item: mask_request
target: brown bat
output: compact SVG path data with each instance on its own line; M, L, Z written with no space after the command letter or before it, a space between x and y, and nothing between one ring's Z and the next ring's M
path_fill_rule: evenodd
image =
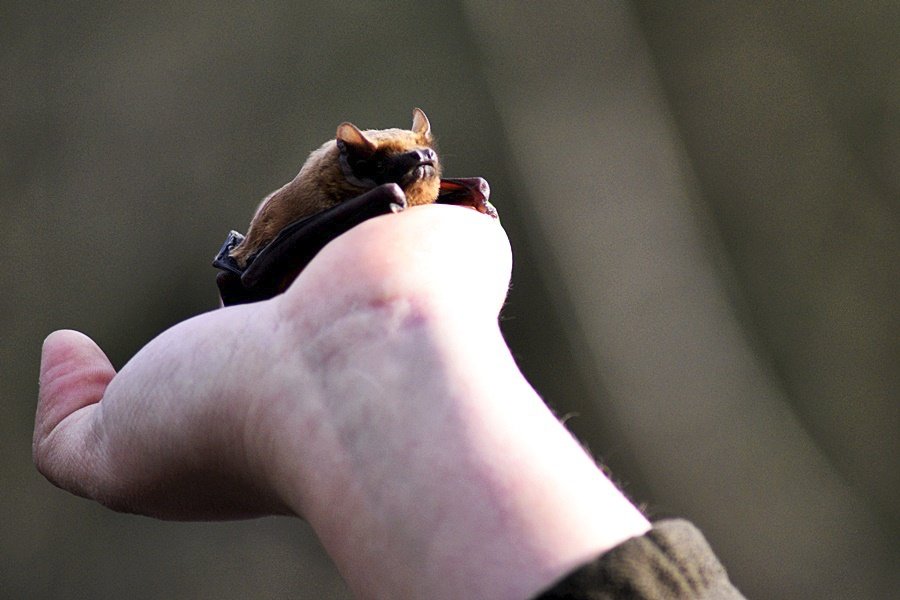
M362 130L347 121L338 126L335 138L312 152L294 179L265 198L258 208L245 237L232 231L213 264L224 271L218 280L224 304L262 300L283 291L319 250L332 239L365 219L414 206L437 202L466 205L496 218L496 211L488 201L489 187L483 178L441 179L441 168L427 115L416 107L411 129Z
M311 154L293 180L267 197L261 204L252 221L246 237L230 254L244 268L249 259L274 238L287 225L307 216L320 212L386 183L397 183L403 190L408 207L437 202L441 188L441 165L433 146L434 142L428 118L420 108L413 111L412 130L392 129L362 131L351 123L345 122L338 126L335 139L327 142ZM449 193L453 184L446 186Z

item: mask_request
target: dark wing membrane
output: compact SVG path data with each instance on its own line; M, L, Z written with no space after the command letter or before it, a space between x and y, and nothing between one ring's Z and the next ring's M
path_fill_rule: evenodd
M288 225L268 244L253 257L245 269L241 270L228 253L243 238L237 232L231 233L212 264L223 271L216 278L224 306L240 304L268 299L284 291L322 248L343 233L367 219L401 210L406 207L406 200L397 185L383 185L357 197Z
M442 179L437 203L442 203L468 206L495 218L499 217L496 210L489 201L490 193L490 187L485 179L478 177L464 178Z

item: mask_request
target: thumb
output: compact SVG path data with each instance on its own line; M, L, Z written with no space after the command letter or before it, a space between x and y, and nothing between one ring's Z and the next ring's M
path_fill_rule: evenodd
M96 431L94 427L95 411L109 383L115 375L115 370L104 353L90 338L76 331L60 330L49 335L44 342L40 370L40 384L33 442L33 458L38 469L55 484L83 495L87 493L84 467L91 467L85 463L98 455Z

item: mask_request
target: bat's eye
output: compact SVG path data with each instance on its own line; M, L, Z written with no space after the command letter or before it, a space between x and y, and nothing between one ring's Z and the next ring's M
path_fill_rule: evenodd
M353 169L356 174L361 175L370 175L375 169L372 167L374 166L372 162L364 160L359 160L354 163Z

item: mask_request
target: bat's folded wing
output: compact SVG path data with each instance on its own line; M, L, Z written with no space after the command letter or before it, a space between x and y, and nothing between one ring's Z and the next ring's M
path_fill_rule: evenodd
M230 254L244 239L244 235L232 230L213 261L213 265L221 271L216 278L223 305L243 304L268 299L284 291L325 245L353 227L371 218L405 209L408 203L400 187L395 184L386 184L318 213L294 222L282 229L275 238L250 259L244 268ZM438 202L468 206L496 218L497 212L489 201L490 189L485 179L477 178L442 179Z
M229 254L242 241L244 236L232 230L213 261L213 266L221 270L216 279L224 306L253 302L268 299L284 291L325 245L353 227L373 217L403 210L406 206L406 200L400 188L394 184L386 184L314 215L299 220L282 229L276 237L249 260L244 269Z

